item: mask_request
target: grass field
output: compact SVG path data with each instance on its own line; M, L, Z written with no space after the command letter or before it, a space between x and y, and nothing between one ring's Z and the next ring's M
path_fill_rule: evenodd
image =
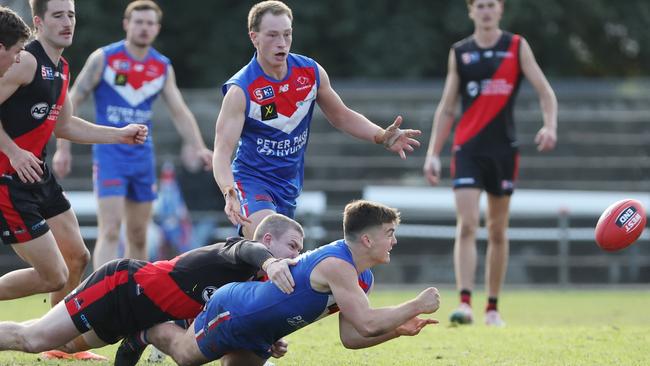
M365 350L345 350L339 342L336 316L309 326L288 337L290 344L288 355L280 360L272 360L277 366L292 365L404 365L650 365L650 288L633 290L566 290L562 291L534 290L509 290L500 300L500 307L508 326L501 329L488 328L482 324L482 313L478 314L475 326L450 327L447 319L458 298L453 291L442 291L442 307L435 316L442 324L425 329L418 337L405 337ZM28 299L0 302L0 320L23 320L38 316L47 310L47 304L43 303L44 296L35 296ZM37 356L13 352L1 352L0 365L90 365L83 362L43 362ZM379 306L398 303L415 295L417 291L376 291L371 297L372 305ZM98 353L112 358L116 346L99 349ZM475 310L483 307L484 299L482 294L475 294ZM164 365L174 364L168 359Z

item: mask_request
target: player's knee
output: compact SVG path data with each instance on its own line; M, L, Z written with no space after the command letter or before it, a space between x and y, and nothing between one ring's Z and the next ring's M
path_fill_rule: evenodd
M43 334L31 334L32 332L25 331L20 333L19 343L22 347L22 352L33 353L38 353L46 351L52 348L44 338L46 336Z
M82 249L75 253L73 257L68 259L68 264L70 271L76 273L83 272L89 263L91 259L91 255L88 249L84 245L83 249Z
M458 223L458 231L461 238L466 238L475 237L477 231L478 223L472 220L460 220Z
M53 292L61 290L67 282L69 276L69 272L68 267L64 265L49 273L40 275L42 283L46 292Z

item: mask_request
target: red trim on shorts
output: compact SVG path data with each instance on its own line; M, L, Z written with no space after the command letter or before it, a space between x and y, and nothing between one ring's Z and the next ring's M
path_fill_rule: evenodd
M208 331L212 330L216 327L221 323L227 320L231 319L230 313L228 312L223 312L225 313L218 314L215 318L210 321L208 327ZM205 337L206 332L204 332L202 328L201 331L194 338L198 341Z
M100 281L74 295L69 297L65 304L69 314L73 316L85 309L85 308L99 300L115 289L115 288L128 282L128 270L123 270L115 272L111 275L105 277Z
M196 317L202 311L203 305L186 294L178 285L170 275L180 257L167 261L160 261L153 263L149 263L137 271L134 275L135 282L141 286L145 295L162 311L178 319L188 319Z
M512 96L512 93L505 95L487 95L481 94L464 113L458 124L454 138L453 146L461 146L474 137L483 129L501 112ZM497 70L491 78L492 80L499 79L504 79L514 87L521 72L519 62L519 52L520 36L514 35L508 50L513 56L502 61Z
M32 239L32 235L27 228L23 219L15 207L12 201L9 193L9 189L7 185L0 185L0 201L6 202L6 205L0 205L0 209L9 227L8 229L16 239L18 243L26 242Z
M237 189L241 197L241 198L240 202L244 200L246 197L246 195L243 189L243 187L240 181L236 181L238 182L235 182L237 186ZM248 204L246 204L241 206L244 211L245 216L247 217L251 216L250 215L248 207Z

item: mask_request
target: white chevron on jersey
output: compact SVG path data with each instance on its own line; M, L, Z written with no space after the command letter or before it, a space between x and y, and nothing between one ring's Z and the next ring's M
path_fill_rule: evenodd
M164 74L147 82L145 81L140 88L136 89L128 83L128 79L126 85L122 86L115 85L116 72L110 67L105 67L103 77L104 81L127 102L133 107L137 106L147 99L155 95L160 92L164 85L165 80L165 76Z
M315 83L308 94L303 101L297 102L296 109L292 116L284 116L278 112L278 117L267 121L262 121L261 112L261 105L251 100L250 102L249 115L248 117L252 118L268 126L282 131L288 134L292 132L302 121L308 114L313 101L316 99L317 91L317 86ZM276 105L276 111L277 109L277 103Z

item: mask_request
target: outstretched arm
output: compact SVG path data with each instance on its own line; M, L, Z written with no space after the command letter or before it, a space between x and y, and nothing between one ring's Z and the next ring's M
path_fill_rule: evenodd
M235 148L241 135L244 124L245 118L246 101L244 92L239 86L231 86L223 99L220 112L216 122L214 146L213 165L213 172L215 179L223 194L225 199L225 204L224 211L233 225L244 225L251 222L248 218L241 214L240 210L241 206L235 188L234 177L231 168L231 159Z
M114 143L137 144L143 144L146 140L148 131L146 126L138 124L131 124L121 128L116 128L96 125L82 119L71 115L72 109L70 99L66 96L65 102L58 118L54 132L57 138L63 138L78 143L86 144L97 143Z
M168 71L168 75L162 91L162 96L170 111L171 117L180 135L183 137L184 141L194 147L206 170L212 169L212 151L207 148L203 140L197 121L185 102L177 86L174 70L170 64Z
M454 121L456 105L460 82L456 66L455 54L452 48L449 54L448 63L448 70L442 97L435 112L430 140L423 169L424 176L431 185L436 185L440 182L441 167L439 155L449 134Z
M101 49L97 49L90 55L70 91L70 97L73 109L73 114L77 113L81 104L95 88L98 84L100 80L104 59L104 55ZM56 150L52 159L52 164L53 172L59 177L64 177L70 172L72 164L72 156L70 152L70 141L63 139L57 139Z
M402 117L398 116L392 124L384 130L361 114L347 107L343 102L340 97L332 87L327 72L318 64L320 83L317 96L317 103L330 123L335 127L357 138L383 145L389 150L400 155L401 159L406 159L406 152L411 152L421 144L414 138L420 135L422 131L409 129L403 130L399 128L402 123Z
M529 45L526 40L522 37L520 52L521 67L524 74L538 94L543 115L544 125L538 132L535 138L535 142L538 146L538 151L549 151L555 148L557 140L557 100L553 90L539 66Z
M359 335L365 338L381 337L374 340L374 344L399 336L396 329L419 314L427 314L435 312L439 306L439 295L437 289L429 288L420 293L416 298L396 306L377 308L371 308L367 296L359 286L356 269L347 262L337 258L330 257L324 260L317 265L312 273L313 282L325 282L327 287L331 290L339 308L344 321L348 322ZM344 341L355 338L354 334L348 331L340 338Z

